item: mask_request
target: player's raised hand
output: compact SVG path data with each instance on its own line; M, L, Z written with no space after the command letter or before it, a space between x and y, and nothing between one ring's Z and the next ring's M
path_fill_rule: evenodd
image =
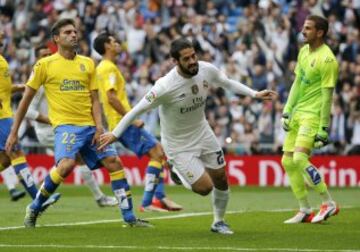
M13 150L13 148L18 141L18 139L17 134L13 135L15 134L10 133L7 139L5 147L5 150L8 155L10 155Z
M273 100L278 96L277 92L270 90L264 89L266 90L259 91L256 93L255 98L261 99L264 100Z
M100 137L100 144L98 148L98 150L102 151L106 146L116 141L117 139L111 132L107 132L103 134Z

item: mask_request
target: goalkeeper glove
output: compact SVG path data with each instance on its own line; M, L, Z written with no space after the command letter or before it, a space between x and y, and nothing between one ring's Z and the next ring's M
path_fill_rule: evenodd
M285 131L289 131L290 129L290 114L288 113L284 113L282 116L281 121L282 127Z
M321 148L328 144L329 142L328 127L321 127L321 128L318 132L315 137L314 146L316 148Z

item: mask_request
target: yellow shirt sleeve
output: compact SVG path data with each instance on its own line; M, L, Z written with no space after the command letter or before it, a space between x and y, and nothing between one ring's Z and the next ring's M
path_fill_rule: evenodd
M40 60L34 66L31 74L28 81L27 81L26 85L36 90L38 90L40 86L44 84L46 80L46 64Z
M98 90L98 84L96 80L96 73L95 64L93 60L91 60L89 66L90 64L90 82L89 89L92 90Z
M118 80L116 72L116 71L117 70L112 67L108 67L104 73L103 80L102 78L103 82L102 84L104 87L104 91L106 92L110 90L114 90L117 91L118 89L118 81L122 81L120 80Z

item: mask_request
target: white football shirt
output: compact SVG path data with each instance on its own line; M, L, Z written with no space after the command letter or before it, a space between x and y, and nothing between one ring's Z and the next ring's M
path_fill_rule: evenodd
M204 113L208 91L211 86L229 88L238 93L248 95L255 96L255 91L240 83L229 79L213 65L207 62L199 61L199 69L198 74L190 78L185 78L179 74L176 67L163 77L158 80L152 88L136 106L128 113L124 117L113 131L113 134L118 137L129 125L135 117L149 109L159 106L159 111L161 131L161 141L164 147L166 153L170 159L172 155L179 152L199 152L199 154L204 154L216 151L220 149L215 136L210 126L207 121Z

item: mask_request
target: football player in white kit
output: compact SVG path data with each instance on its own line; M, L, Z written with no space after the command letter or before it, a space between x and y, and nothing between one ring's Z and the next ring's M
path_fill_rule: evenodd
M44 89L45 88L41 87L36 94L30 106L25 117L34 121L33 125L39 142L46 146L54 146L54 133L49 120L47 116L48 112L48 104L45 95ZM91 170L89 169L79 157L77 157L78 166L81 176L86 184L89 188L93 195L99 207L112 206L117 206L117 201L115 197L106 196L101 190L96 180L93 178ZM43 58L43 57L51 55L51 53L47 46L40 44L35 50L35 55L37 59Z
M274 91L264 90L259 92L251 89L245 85L229 79L212 64L198 60L197 56L192 43L186 39L182 38L172 41L170 52L171 57L175 60L176 66L165 76L157 80L153 87L132 110L128 112L112 132L105 133L101 137L99 149L115 141L120 136L136 117L149 109L159 106L161 133L161 141L170 163L174 166L174 170L181 180L184 186L199 194L205 196L212 192L212 201L214 216L214 221L211 227L211 231L223 234L233 234L233 232L225 222L224 217L229 197L229 192L225 167L224 154L205 116L204 112L208 91L211 86L228 88L239 94L246 95L264 100L273 98L277 95Z

